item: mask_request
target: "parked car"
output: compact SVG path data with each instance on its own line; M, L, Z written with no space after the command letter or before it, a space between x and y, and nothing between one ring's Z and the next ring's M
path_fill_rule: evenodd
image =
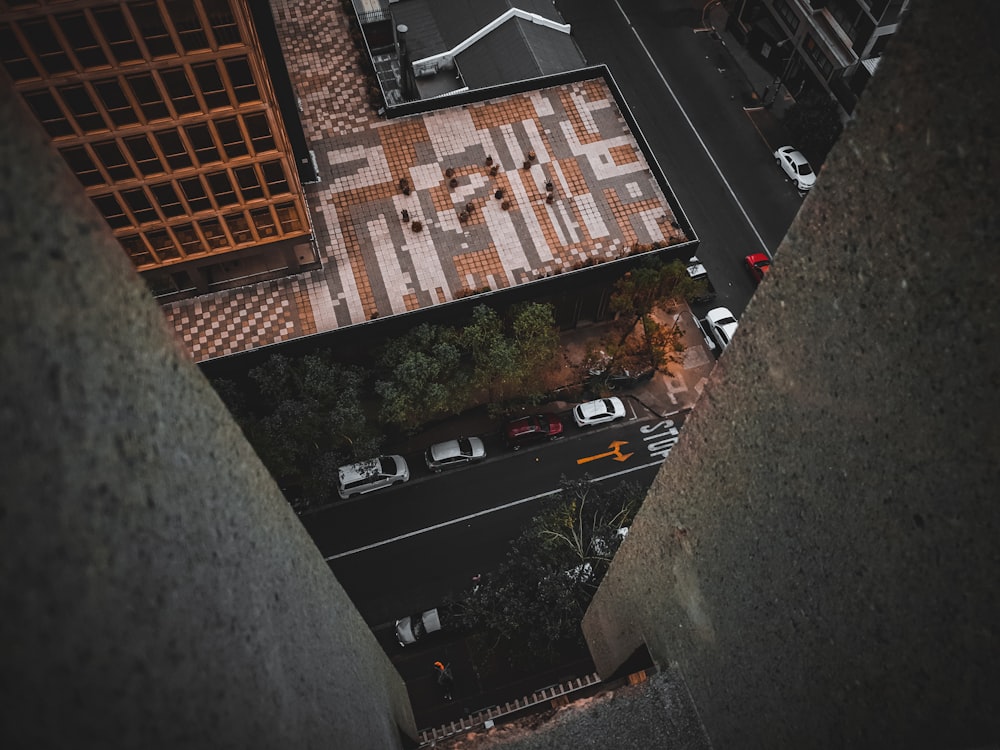
M769 271L771 266L771 259L764 253L755 253L745 257L745 265L755 280L759 283Z
M815 185L816 175L808 162L800 152L791 146L783 146L774 152L774 157L781 168L801 192L807 192Z
M438 609L435 608L396 620L395 625L397 639L402 646L412 645L427 635L441 630L442 626Z
M710 310L706 315L705 322L710 335L722 352L727 348L738 327L737 321L729 309L724 307L720 307Z
M338 494L343 499L373 491L408 481L410 476L408 466L404 458L398 455L384 455L364 461L339 467L338 472Z
M708 302L712 300L716 297L716 291L708 275L707 269L705 267L697 256L692 256L686 265L686 270L690 278L695 281L703 282L705 286L704 292L692 298L691 301L696 302Z
M429 447L425 453L425 461L428 468L433 471L439 472L446 468L483 460L486 454L483 442L479 437L461 438L437 443Z
M611 397L594 400L579 404L573 409L574 420L578 426L582 427L600 424L623 418L626 414L624 405L619 397Z
M523 445L559 437L563 434L563 425L560 419L554 414L540 414L511 420L505 425L504 434L507 445L514 450L520 449Z

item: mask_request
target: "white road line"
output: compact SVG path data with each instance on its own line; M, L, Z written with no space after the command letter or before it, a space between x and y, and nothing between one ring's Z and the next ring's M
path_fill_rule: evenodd
M632 31L663 84L677 105L681 113L712 163L725 186L744 217L748 225L757 238L765 254L771 257L770 251L748 215L722 171L684 109L675 93L658 67L647 47L618 1L614 0L615 4Z
M560 489L556 489L505 504L431 526L357 548L323 558L328 561L348 556L373 549L463 522L503 510L558 493ZM610 474L594 478L593 481L602 481L661 464L663 460L661 460L634 467Z

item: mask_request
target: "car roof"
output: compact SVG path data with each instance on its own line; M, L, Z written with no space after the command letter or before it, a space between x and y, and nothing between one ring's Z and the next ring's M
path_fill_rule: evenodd
M461 447L460 441L468 441L471 451L471 455L480 455L483 451L483 445L482 440L476 437L466 438L462 438L445 441L432 445L429 451L432 458L438 461L463 455Z
M614 413L617 409L618 404L614 402L620 403L620 399L615 397L604 399L599 399L579 404L577 408L584 417L591 417L602 414L609 413Z

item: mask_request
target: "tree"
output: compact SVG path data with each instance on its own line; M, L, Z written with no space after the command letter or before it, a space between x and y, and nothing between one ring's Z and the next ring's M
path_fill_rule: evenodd
M841 134L843 126L838 105L829 95L820 90L810 89L801 95L784 116L784 123L793 136L798 147L816 169L822 164L830 150Z
M256 389L256 396L251 407L253 414L242 426L247 437L268 469L292 497L293 504L313 505L328 500L335 488L338 466L359 458L365 458L378 453L380 440L369 427L362 406L366 377L363 369L334 363L326 352L292 359L279 354L273 355L248 373Z
M412 430L429 420L440 415L459 412L466 403L469 377L462 364L462 351L458 333L452 328L423 323L403 336L389 341L382 348L378 361L383 376L375 383L375 390L381 399L381 416L384 421Z
M540 386L544 369L549 366L559 349L559 339L551 304L525 303L512 309L512 320L509 330L495 310L483 305L474 308L471 322L461 332L462 344L472 363L473 369L471 382L474 387L485 390L492 406L501 410L510 400L519 399L535 403L543 395Z
M624 483L612 489L586 479L563 480L560 492L543 501L542 508L512 545L505 559L498 569L484 575L477 586L463 594L453 610L462 625L476 631L495 646L505 646L510 654L533 660L550 660L565 644L579 644L582 640L580 621L623 538L621 530L631 523L644 494L640 486Z
M617 341L608 344L612 360L606 367L639 371L650 367L657 369L666 361L670 352L678 349L680 339L674 327L664 329L651 314L655 308L691 300L705 293L706 282L693 280L687 272L685 265L677 259L667 264L656 258L626 274L614 283L609 307L621 317ZM640 335L635 335L636 327L641 321Z

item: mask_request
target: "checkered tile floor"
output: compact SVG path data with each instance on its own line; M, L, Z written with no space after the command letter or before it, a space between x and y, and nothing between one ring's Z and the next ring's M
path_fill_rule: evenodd
M340 5L336 0L278 0L272 3L291 78L302 101L304 129L318 160L322 182L305 187L324 267L308 273L170 304L164 312L196 362L457 299L477 291L515 286L589 262L620 257L634 244L686 239L670 225L674 217L603 80L590 80L395 120L382 120L370 109L365 78Z

